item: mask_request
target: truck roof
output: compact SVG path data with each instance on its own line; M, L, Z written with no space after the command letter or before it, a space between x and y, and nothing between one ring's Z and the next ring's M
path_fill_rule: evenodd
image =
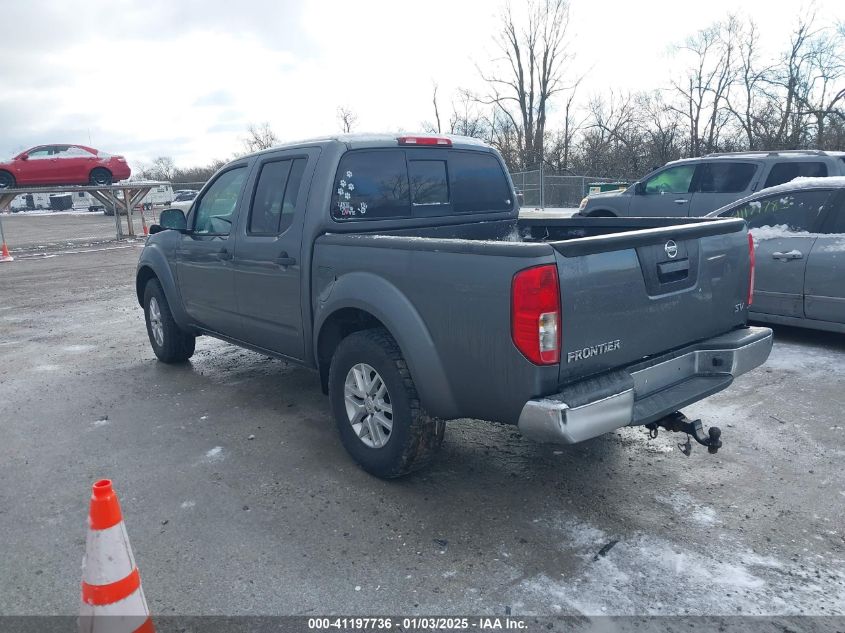
M450 139L453 148L466 149L492 149L490 145L476 138L449 134L412 133L404 132L394 133L371 133L339 134L282 143L267 149L254 152L244 157L250 157L281 149L292 149L306 147L321 147L333 144L343 144L349 149L377 148L386 147L399 147L398 139L402 137Z

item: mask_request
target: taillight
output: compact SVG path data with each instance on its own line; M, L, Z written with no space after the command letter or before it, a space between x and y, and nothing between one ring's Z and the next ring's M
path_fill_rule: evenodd
M747 306L751 306L753 302L754 285L755 277L755 250L753 236L749 231L748 236L749 260L750 264Z
M398 137L398 143L401 145L436 146L447 147L452 147L452 142L449 138L439 137L422 137L406 136L404 137Z
M514 276L512 284L512 340L521 353L532 362L539 365L546 365L558 363L560 359L561 335L561 312L559 283L556 264L538 266L520 271Z

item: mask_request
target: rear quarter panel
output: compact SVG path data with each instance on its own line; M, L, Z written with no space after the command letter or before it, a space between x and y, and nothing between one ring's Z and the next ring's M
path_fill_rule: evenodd
M555 261L551 247L539 244L478 242L351 235L319 237L314 250L314 296L315 332L331 313L344 307L369 308L398 341L417 386L423 406L433 415L444 418L467 417L514 423L527 399L555 391L558 374L557 366L539 367L532 364L514 347L511 337L510 293L513 274L526 267Z

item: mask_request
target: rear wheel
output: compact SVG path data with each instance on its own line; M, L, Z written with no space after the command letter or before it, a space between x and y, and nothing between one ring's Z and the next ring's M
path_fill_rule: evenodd
M107 186L112 184L112 175L110 171L104 168L95 168L90 175L90 184L100 186Z
M182 330L174 320L162 287L157 279L151 279L146 286L144 296L144 308L146 325L150 342L155 354L160 361L170 364L188 361L195 351L195 336Z
M0 171L0 189L14 188L15 184L15 179L10 173L6 172Z
M419 469L429 464L442 443L446 422L431 417L422 410L413 380L398 345L386 330L378 328L353 333L341 341L332 359L329 374L329 394L333 412L343 445L356 462L367 472L382 478L395 478Z

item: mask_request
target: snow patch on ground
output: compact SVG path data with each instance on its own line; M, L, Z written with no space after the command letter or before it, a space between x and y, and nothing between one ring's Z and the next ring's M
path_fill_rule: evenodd
M799 373L803 375L818 374L833 375L845 373L845 353L834 347L821 347L813 346L810 350L806 344L796 344L780 341L774 346L769 358L763 368L792 373Z
M223 459L223 448L219 446L213 448L206 452L205 457L205 461L218 461Z
M825 560L826 568L814 563L819 573L796 563L787 565L772 557L759 555L741 545L724 538L709 552L688 549L683 545L652 534L638 532L624 537L603 556L595 557L603 545L616 538L589 524L568 520L554 527L561 550L572 552L582 563L575 573L557 579L544 572L519 585L516 597L538 606L538 612L546 612L550 604L560 605L562 612L589 615L668 615L672 614L709 615L765 615L806 614L829 615L845 612L845 575L841 561Z
M95 347L92 345L88 345L80 344L78 345L73 345L62 347L63 351L73 353L80 353L90 351Z
M668 495L656 495L655 498L658 502L668 506L683 519L702 526L711 526L722 522L717 517L714 509L700 504L686 492L680 491L674 491Z

